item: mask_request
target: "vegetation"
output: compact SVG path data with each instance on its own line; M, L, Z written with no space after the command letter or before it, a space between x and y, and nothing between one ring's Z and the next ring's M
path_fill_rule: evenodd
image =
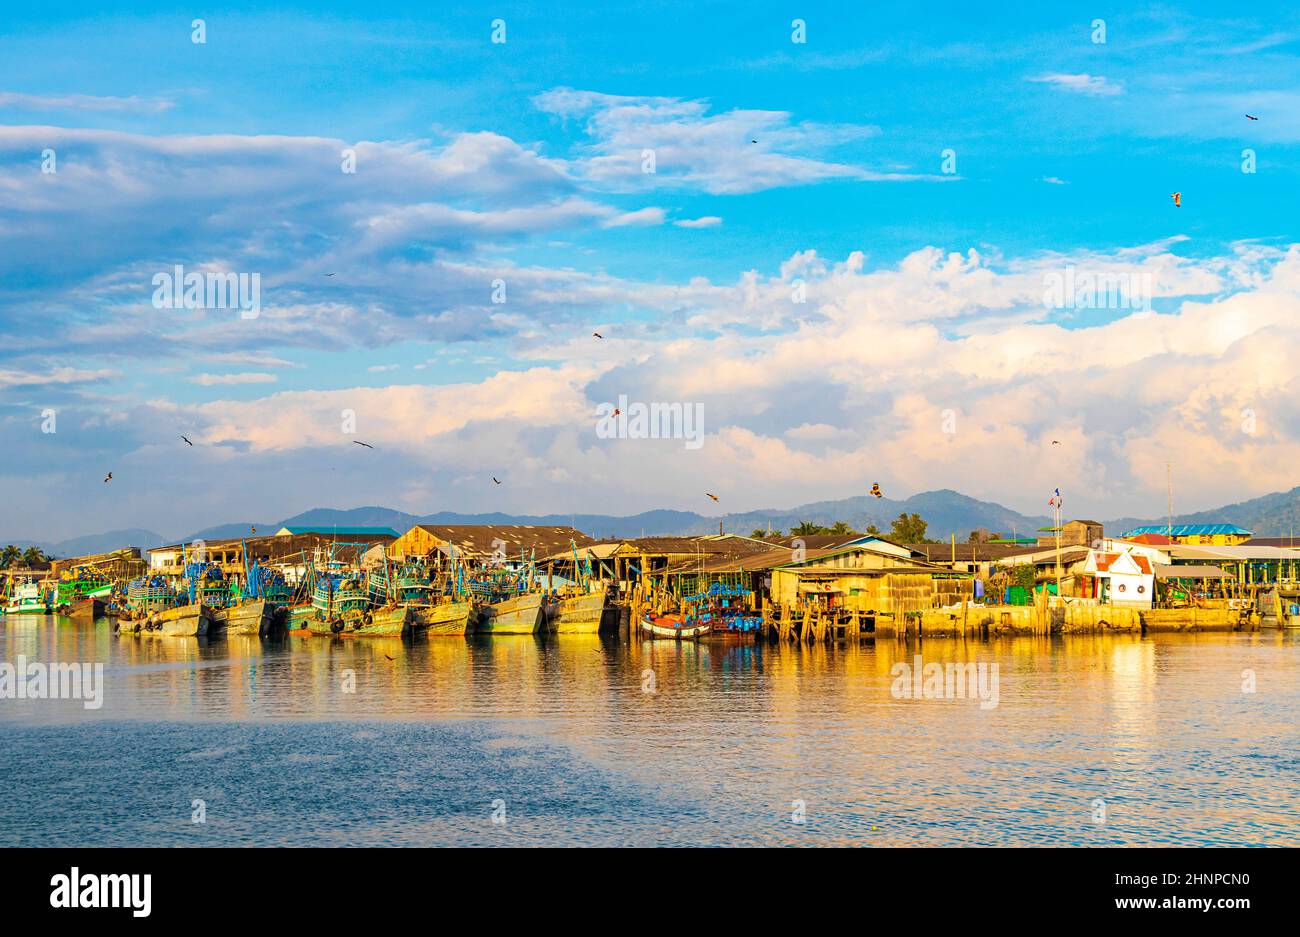
M900 543L924 543L933 542L926 537L928 523L917 513L908 514L904 511L892 523L891 530L889 535L890 539Z
M1035 567L1031 564L1025 564L1014 567L1013 583L1023 588L1028 592L1033 592L1035 584Z
M25 551L12 543L0 550L0 568L13 568L21 566L31 567L49 560L54 559L35 546L27 548Z
M837 521L831 526L820 525L809 521L803 521L798 525L790 529L790 536L801 536L820 535L824 534L850 536L857 534L856 530L844 521ZM874 530L874 524L868 531Z

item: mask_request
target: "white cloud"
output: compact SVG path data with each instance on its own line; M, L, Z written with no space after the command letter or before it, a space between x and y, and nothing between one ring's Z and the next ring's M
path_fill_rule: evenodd
M204 386L257 384L264 383L273 383L277 381L277 375L270 373L246 372L241 373L221 374L199 374L190 379L192 383Z
M582 120L591 142L589 155L575 164L589 182L617 191L630 191L653 186L693 187L712 193L738 194L836 179L868 181L905 181L937 178L921 174L877 171L858 165L824 159L816 155L848 143L858 145L879 133L879 129L869 125L797 123L788 112L738 109L711 115L708 101L663 97L614 95L559 87L534 98L539 109L565 120Z
M1054 73L1030 78L1030 81L1048 84L1058 89L1092 96L1111 96L1123 93L1123 84L1100 76L1096 76L1085 73L1072 74L1062 73Z
M78 94L50 95L36 95L13 92L0 92L0 108L10 108L32 111L41 111L61 109L101 112L124 111L151 113L158 113L174 108L174 102L163 99L152 98L101 96Z
M673 224L679 227L695 229L713 227L721 225L723 218L716 216L704 216L694 219L683 219L675 221Z

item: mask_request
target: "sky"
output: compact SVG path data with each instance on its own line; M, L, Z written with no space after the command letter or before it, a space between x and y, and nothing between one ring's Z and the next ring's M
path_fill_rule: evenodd
M178 536L215 523L277 520L310 508L379 505L413 512L630 513L660 507L719 514L865 494L875 482L892 499L942 487L1039 515L1058 486L1071 517L1163 516L1171 471L1177 512L1200 510L1300 485L1300 243L1300 12L1293 6L1014 4L989 7L755 3L727 11L690 3L640 3L630 10L576 3L227 5L7 6L0 33L0 538L51 540L131 526ZM201 286L190 309L163 283L178 269ZM242 308L206 291L242 275ZM637 413L656 404L667 417L655 439Z

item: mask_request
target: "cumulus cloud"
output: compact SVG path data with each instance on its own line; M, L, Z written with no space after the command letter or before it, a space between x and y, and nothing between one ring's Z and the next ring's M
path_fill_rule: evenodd
M907 181L934 177L906 172L883 172L814 155L848 143L859 143L879 134L879 128L870 125L799 123L788 112L739 109L713 114L707 101L665 97L616 95L559 87L534 98L541 110L563 119L580 121L591 140L588 154L576 167L588 181L616 191L632 191L656 185L695 188L712 193L739 194L786 186L810 184L833 179L881 181Z
M1123 93L1123 84L1100 76L1096 76L1085 73L1053 73L1029 78L1029 81L1047 84L1057 89L1081 94L1097 96L1111 96Z

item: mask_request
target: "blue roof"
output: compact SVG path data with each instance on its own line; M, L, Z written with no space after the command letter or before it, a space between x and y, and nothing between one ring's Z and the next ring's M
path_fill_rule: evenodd
M396 539L399 535L393 529L385 527L315 525L317 526L286 526L279 528L295 535L312 533L324 535L357 536L390 536Z
M1148 534L1153 534L1169 536L1198 536L1231 535L1252 536L1251 531L1232 524L1183 524L1179 525L1147 525L1134 528L1124 533L1121 537L1126 538Z

